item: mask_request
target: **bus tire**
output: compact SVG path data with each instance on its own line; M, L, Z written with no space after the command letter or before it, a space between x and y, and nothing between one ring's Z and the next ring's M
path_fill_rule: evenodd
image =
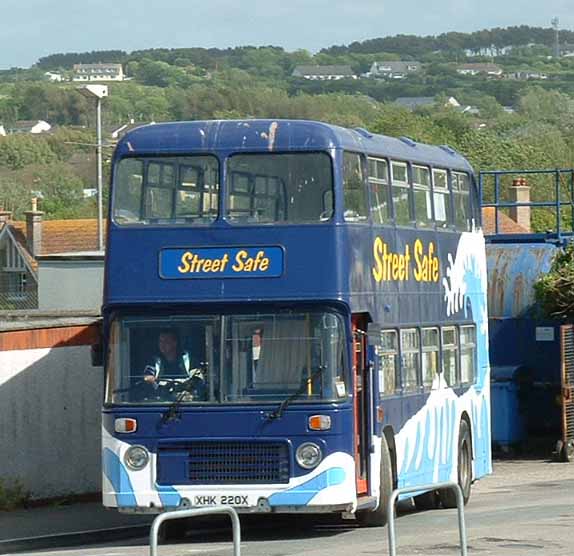
M458 483L462 491L464 504L466 505L470 497L471 492L472 474L472 454L470 428L467 421L463 419L460 423L458 445L458 458L457 471ZM457 508L457 501L455 492L450 489L445 489L440 491L440 500L444 508Z
M393 476L391 455L386 438L383 436L381 440L380 485L379 490L379 506L374 510L363 510L358 513L358 519L361 525L369 527L377 527L386 526L388 519L387 507L393 490Z

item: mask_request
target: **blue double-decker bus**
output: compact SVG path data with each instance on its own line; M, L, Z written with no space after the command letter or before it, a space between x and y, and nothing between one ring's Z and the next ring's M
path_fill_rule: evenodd
M168 123L141 127L127 134L118 144L114 155L103 308L106 352L106 388L103 415L103 504L128 512L157 512L175 508L226 504L246 512L328 512L357 517L367 525L386 523L386 503L393 488L457 480L467 501L473 481L491 471L485 253L476 184L470 164L454 150L310 121L245 120ZM419 507L455 506L452 493L433 491L416 496Z

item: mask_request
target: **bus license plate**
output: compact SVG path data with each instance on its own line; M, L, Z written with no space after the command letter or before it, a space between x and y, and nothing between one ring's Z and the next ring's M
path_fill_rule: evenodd
M248 495L196 495L193 499L193 506L214 506L218 505L239 506L250 506Z

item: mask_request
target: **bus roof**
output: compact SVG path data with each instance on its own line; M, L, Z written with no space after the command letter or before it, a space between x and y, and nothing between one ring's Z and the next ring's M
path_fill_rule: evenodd
M470 164L463 156L447 146L434 146L416 142L407 138L396 138L374 134L362 129L349 129L320 122L300 120L222 120L162 123L143 126L130 131L118 143L115 156L163 154L181 154L195 152L281 152L297 150L310 151L337 149L366 153L373 156L382 156L441 167L472 171Z

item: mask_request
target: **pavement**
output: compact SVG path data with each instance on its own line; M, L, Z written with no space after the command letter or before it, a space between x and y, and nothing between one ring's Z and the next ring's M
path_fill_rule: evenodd
M154 516L126 515L113 510L105 509L100 502L85 502L56 505L49 505L7 512L0 511L0 554L11 553L26 550L37 550L55 545L62 546L73 546L83 544L109 542L120 539L148 535Z

